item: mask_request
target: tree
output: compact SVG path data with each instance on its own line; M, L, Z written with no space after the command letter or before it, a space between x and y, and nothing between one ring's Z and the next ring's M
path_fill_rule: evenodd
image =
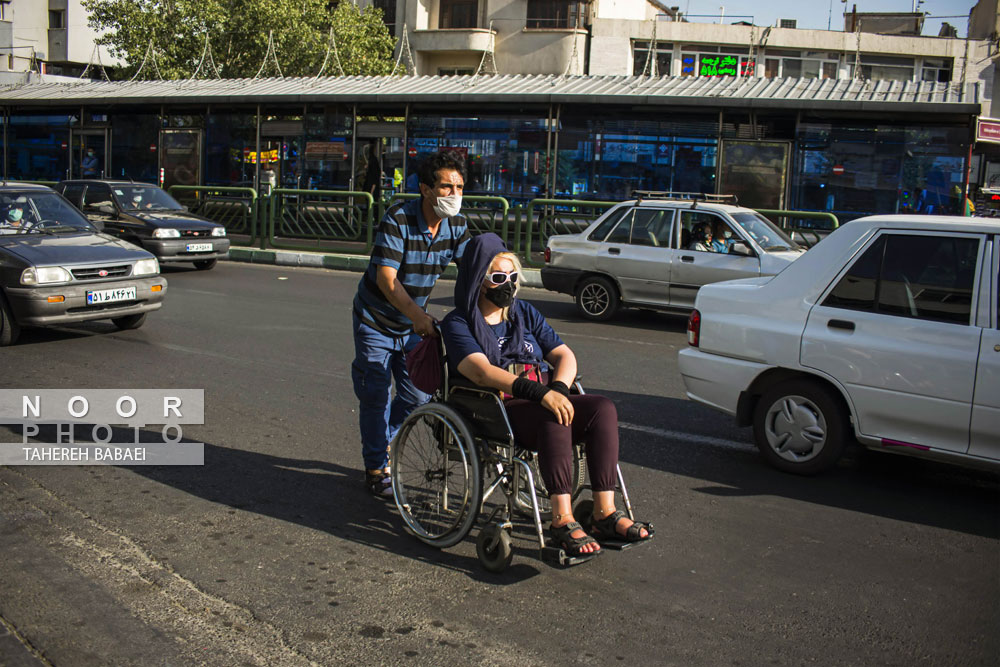
M363 10L346 0L331 8L329 0L84 0L84 6L90 14L90 27L105 33L98 41L127 64L116 73L119 78L130 78L140 69L152 39L158 70L165 79L187 78L193 74L201 61L207 35L214 61L225 78L253 77L261 70L268 47L268 36L272 33L277 61L284 76L314 76L319 72L328 50L329 32L332 27L341 65L346 75L386 75L392 70L394 41L383 22L381 10L370 6ZM269 58L262 75L277 76L273 58ZM147 61L140 78L155 78L153 64ZM331 54L324 75L340 74ZM199 77L207 73L203 66Z

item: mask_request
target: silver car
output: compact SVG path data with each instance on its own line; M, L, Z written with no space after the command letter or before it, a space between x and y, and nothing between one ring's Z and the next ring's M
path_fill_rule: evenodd
M545 289L574 296L583 318L599 321L610 319L622 305L671 311L690 311L694 306L695 296L702 285L725 280L777 274L806 251L784 232L762 215L748 208L699 200L675 199L645 199L624 202L612 208L581 233L550 236L545 253L546 265L540 272Z

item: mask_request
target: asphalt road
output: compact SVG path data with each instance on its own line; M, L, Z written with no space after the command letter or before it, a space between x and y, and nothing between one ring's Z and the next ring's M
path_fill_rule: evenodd
M543 564L519 530L513 567L499 576L480 569L472 537L445 552L426 547L404 532L394 507L369 497L363 490L354 398L350 382L350 304L359 274L222 262L213 272L170 270L167 304L139 330L119 333L103 322L52 331L26 330L19 345L0 351L0 385L6 388L204 388L206 424L184 428L185 438L206 443L204 467L0 467L0 665L339 665L343 664L490 665L628 664L689 665L997 665L1000 653L1000 477L890 455L858 452L831 474L808 480L771 471L758 460L747 430L685 399L675 359L685 341L684 318L633 311L606 325L578 321L570 299L540 290L525 290L577 354L586 387L615 399L621 422L623 471L639 516L657 525L654 542L565 570ZM432 299L431 313L445 314L453 284L443 281ZM0 427L0 440L20 439L15 427Z

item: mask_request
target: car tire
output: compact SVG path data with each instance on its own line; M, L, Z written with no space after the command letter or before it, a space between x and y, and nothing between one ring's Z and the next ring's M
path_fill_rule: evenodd
M212 259L202 260L198 260L194 261L194 266L199 270L210 270L216 266L217 262L217 257Z
M13 313L8 304L5 296L0 292L0 347L7 346L14 344L19 336L20 332L20 327L14 318Z
M120 330L127 330L136 329L142 326L145 321L147 313L133 314L135 315L124 316L112 319L112 323Z
M753 429L755 442L763 457L770 465L785 472L803 475L813 475L832 468L844 453L850 432L850 426L847 413L839 396L830 388L811 380L791 380L775 385L763 393L754 410Z
M602 276L591 275L583 279L577 287L575 297L577 307L584 318L593 321L606 321L612 318L620 306L620 299L617 288L610 280Z

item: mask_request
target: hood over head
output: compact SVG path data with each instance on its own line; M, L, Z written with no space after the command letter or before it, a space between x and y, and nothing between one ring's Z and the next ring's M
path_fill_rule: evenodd
M465 248L459 268L454 297L456 309L462 314L469 325L471 332L491 363L497 367L507 363L530 362L534 358L518 359L504 359L502 364L497 338L479 309L478 302L484 278L494 258L499 254L508 250L502 239L494 233L483 233L471 239ZM516 298L509 310L509 319L511 323L510 340L506 349L518 351L523 350L524 334L523 318L519 317Z

